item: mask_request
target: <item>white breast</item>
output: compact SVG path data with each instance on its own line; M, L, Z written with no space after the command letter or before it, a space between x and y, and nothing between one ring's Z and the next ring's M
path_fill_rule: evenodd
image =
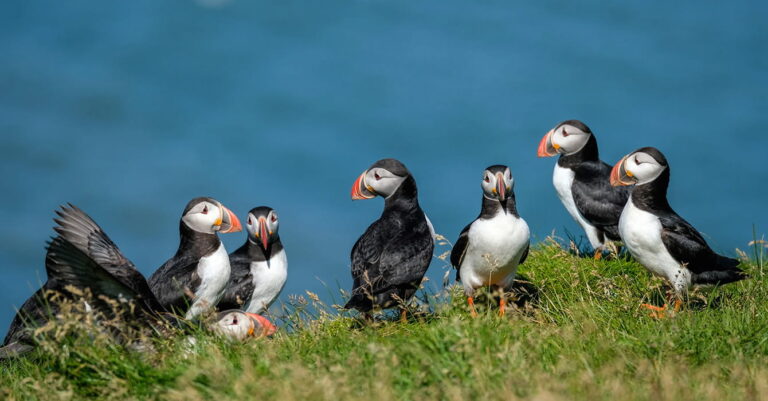
M583 217L576 206L572 193L572 186L575 174L572 169L560 167L556 162L553 175L553 184L561 201L569 213L584 230L592 247L596 249L603 246L598 230Z
M197 316L203 312L215 306L221 298L228 283L231 271L229 257L222 242L213 254L201 258L197 267L197 273L201 280L201 282L195 293L195 298L190 308L185 315L186 319L191 319Z
M635 259L650 271L669 280L677 292L681 293L687 290L691 283L691 275L689 270L684 268L670 255L661 238L662 227L658 217L635 206L631 196L622 212L619 223L619 232L624 244Z
M501 213L490 219L477 219L470 228L468 244L460 270L461 279L466 293L471 296L475 289L483 286L498 285L508 288L513 281L519 261L529 242L530 233L527 223L521 218Z
M271 304L275 301L281 292L285 284L287 277L287 257L284 249L271 256L269 267L266 261L262 262L252 262L250 266L254 289L250 300L245 306L245 310L250 313L261 313L268 309Z

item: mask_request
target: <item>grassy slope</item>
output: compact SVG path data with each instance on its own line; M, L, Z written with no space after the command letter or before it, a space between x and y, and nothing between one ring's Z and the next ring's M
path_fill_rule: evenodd
M294 317L288 322L297 328L294 334L281 333L271 340L231 345L201 331L193 351L178 338L157 341L157 352L149 355L130 352L97 338L61 339L67 346L50 341L46 354L4 365L0 374L0 399L78 399L83 397L185 400L190 399L369 399L373 400L410 399L497 399L684 400L722 400L763 399L768 393L768 284L756 266L746 266L753 279L698 293L691 305L671 319L653 320L637 306L643 301L662 299L662 283L633 262L620 260L602 261L574 257L555 246L541 246L533 252L520 272L540 289L539 299L529 306L513 310L503 319L481 306L479 319L470 320L457 287L449 294L438 294L444 304L433 314L422 315L405 324L390 321L378 322L375 327L362 327L351 318L328 315L326 307L309 297L300 299ZM309 320L302 304L318 308Z

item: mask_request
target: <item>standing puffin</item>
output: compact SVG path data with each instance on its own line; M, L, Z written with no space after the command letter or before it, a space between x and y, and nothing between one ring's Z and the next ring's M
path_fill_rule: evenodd
M477 218L463 229L451 252L450 259L452 264L457 270L456 280L462 282L473 317L477 315L474 306L474 293L477 288L488 286L497 287L503 292L511 290L518 265L523 263L528 255L530 234L528 225L517 213L514 191L514 181L509 168L503 165L493 165L484 170L481 186L483 191L481 212ZM505 303L505 296L502 292L500 303L500 315L504 315Z
M354 284L350 298L344 308L353 308L364 313L366 318L370 318L370 310L389 308L397 306L401 307L401 320L406 318L405 303L415 294L430 264L434 248L434 241L429 222L419 205L415 180L406 167L397 159L383 159L376 162L361 174L354 183L351 192L352 200L371 199L378 195L385 198L384 209L380 218L371 224L354 245L351 252L351 265Z
M229 283L223 296L217 307L221 310L237 308L250 313L261 313L269 308L282 291L287 278L287 257L278 233L279 222L277 212L270 207L263 206L252 209L248 214L246 227L247 237L245 244L230 255L231 273Z
M627 155L614 166L611 173L611 184L615 186L635 185L628 202L623 210L619 224L619 230L625 245L634 258L652 273L667 279L671 285L676 296L675 310L679 309L682 298L692 285L723 284L738 281L747 277L743 271L738 268L739 260L719 255L710 248L700 233L672 209L667 199L667 190L670 178L670 168L664 155L654 147L645 147ZM647 308L663 313L667 306L660 308L645 304Z
M188 319L195 318L203 312L215 307L224 293L230 274L230 258L216 233L228 233L241 231L241 225L236 216L219 202L209 197L200 197L190 201L184 210L180 223L180 244L175 255L158 269L149 279L150 288L161 304L167 309L183 315Z
M538 157L560 156L554 168L553 183L559 198L569 213L583 228L591 245L595 251L595 259L600 258L607 240L616 241L620 240L618 225L620 215L630 193L626 187L612 187L609 182L611 166L599 160L597 141L588 126L577 120L568 120L559 124L543 137L538 148Z

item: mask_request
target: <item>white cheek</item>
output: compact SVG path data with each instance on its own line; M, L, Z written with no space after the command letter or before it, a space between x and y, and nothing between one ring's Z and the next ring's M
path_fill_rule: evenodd
M196 231L206 233L212 233L213 219L210 214L194 213L196 214L186 215L182 219L187 225L189 227Z

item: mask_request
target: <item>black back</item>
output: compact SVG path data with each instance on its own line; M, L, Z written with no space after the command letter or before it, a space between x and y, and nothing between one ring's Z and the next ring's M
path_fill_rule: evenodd
M596 139L593 133L580 151L570 155L561 155L557 162L560 167L568 168L574 171L574 179L571 189L575 204L582 216L591 224L602 231L603 235L614 241L619 241L618 224L621 213L629 197L629 188L624 186L613 187L610 183L610 174L613 167L599 160L599 153ZM585 127L584 132L591 132L586 126L579 122L570 121L565 123L573 125L578 123Z
M661 239L669 253L677 262L685 265L693 274L693 282L700 284L726 283L743 279L747 276L737 267L740 263L738 260L720 255L713 251L698 231L672 209L667 199L667 191L671 175L669 166L666 159L661 152L654 148L642 148L635 152L643 152L652 156L662 165L666 167L658 177L652 181L644 184L636 185L632 192L632 201L635 206L658 217L662 228Z
M389 308L397 305L399 300L405 302L411 298L418 288L430 264L434 248L433 238L424 214L418 203L416 183L412 176L405 170L407 177L396 191L385 200L384 210L380 218L370 225L366 231L353 246L351 253L352 274L354 282L351 297L344 308L353 308L366 312L374 308ZM379 163L398 164L388 158ZM392 166L386 166L388 170L396 174Z

